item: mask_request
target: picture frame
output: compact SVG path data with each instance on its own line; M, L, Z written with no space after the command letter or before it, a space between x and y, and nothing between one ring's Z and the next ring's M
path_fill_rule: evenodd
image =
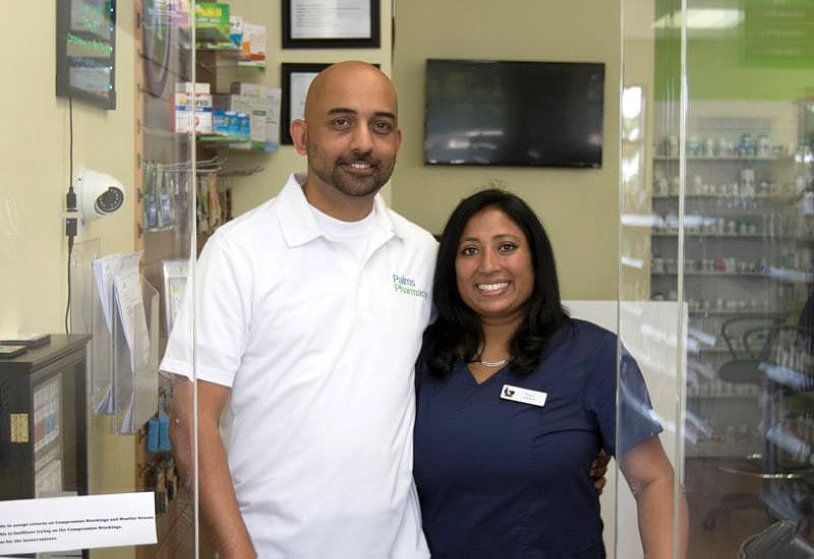
M381 43L380 0L293 0L282 0L282 49L309 48L379 48Z
M282 96L280 108L280 144L292 145L292 139L290 133L290 125L292 120L304 117L304 105L308 87L315 76L322 70L330 65L330 63L281 63L281 80Z
M306 95L311 82L316 75L333 63L281 63L281 87L282 93L280 107L280 145L292 145L293 141L290 135L290 125L293 120L304 118L304 108ZM374 67L381 68L379 63L371 63Z

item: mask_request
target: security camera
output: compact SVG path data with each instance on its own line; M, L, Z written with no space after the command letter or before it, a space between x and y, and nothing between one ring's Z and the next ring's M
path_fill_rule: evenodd
M122 183L110 175L92 170L83 170L79 175L76 182L77 206L81 219L85 222L112 214L123 206L125 198L124 187Z

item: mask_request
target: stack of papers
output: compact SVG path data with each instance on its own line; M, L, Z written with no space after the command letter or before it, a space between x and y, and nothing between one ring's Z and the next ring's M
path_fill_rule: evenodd
M93 271L112 355L110 380L104 394L94 406L95 413L116 415L116 431L120 433L133 433L137 425L145 421L155 412L157 396L157 373L150 364L151 342L139 269L142 251L129 254L111 254L95 260L93 264ZM127 356L120 352L126 347ZM138 402L139 410L133 409Z

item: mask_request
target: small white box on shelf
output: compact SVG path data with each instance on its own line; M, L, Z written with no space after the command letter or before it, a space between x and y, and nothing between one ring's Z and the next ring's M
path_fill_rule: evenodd
M206 134L212 134L212 98L209 83L200 83L182 82L176 84L171 113L171 123L173 132L180 133L188 133L192 132Z
M247 60L262 61L266 60L266 29L265 25L255 24L243 21L242 34L242 57Z
M268 86L261 84L242 82L232 82L231 87L232 97L239 97L247 103L242 110L251 111L251 136L252 140L265 143L267 149L276 149L279 144L280 109L281 91L279 87Z

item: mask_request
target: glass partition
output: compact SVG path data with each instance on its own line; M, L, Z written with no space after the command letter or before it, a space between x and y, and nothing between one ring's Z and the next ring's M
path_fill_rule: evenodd
M621 194L620 329L622 340L640 362L665 433L661 436L689 505L688 557L814 557L810 522L813 473L812 464L811 336L812 206L812 34L813 8L809 2L748 0L740 2L660 1L652 2L623 1L624 85ZM616 556L633 556L625 553L632 516L621 515ZM621 417L620 438L627 431Z
M157 369L195 251L196 147L193 105L178 102L195 81L192 3L188 0L139 0L135 3L100 0L60 0L52 3L7 5L8 21L25 22L25 34L42 47L56 34L56 81L52 49L29 47L25 56L14 57L15 48L31 42L4 25L7 81L2 106L24 117L35 133L22 132L20 126L3 138L0 195L0 278L4 294L0 320L0 425L0 555L20 557L196 557L197 535L194 501L175 462L169 432L173 385ZM29 77L39 85L27 87Z
M206 114L207 95L197 83L194 16L194 2L190 0L140 0L141 32L134 37L142 56L137 56L136 80L137 144L140 138L143 151L136 158L140 170L141 212L138 235L142 240L142 274L145 282L156 291L155 373L163 355L169 334L177 324L176 317L188 279L193 275L197 241L198 194L200 190L201 168L211 167L211 161L199 161L195 139L201 132L202 121L212 117ZM185 471L176 460L178 440L172 433L174 378L160 373L149 387L158 393L157 408L145 421L144 415L135 421L137 439L143 441L136 454L139 491L156 487L157 545L137 548L135 557L199 557L197 507L193 487L194 472ZM163 491L162 484L170 483L169 492Z

